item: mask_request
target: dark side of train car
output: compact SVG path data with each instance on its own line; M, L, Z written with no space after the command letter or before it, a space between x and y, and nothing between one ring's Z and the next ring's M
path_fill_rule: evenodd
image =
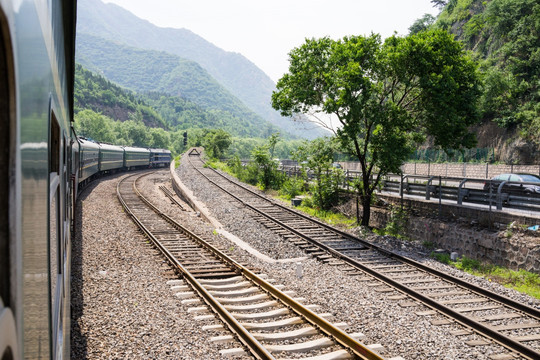
M124 167L128 170L136 168L146 167L150 167L150 150L144 148L130 147L126 146L124 149Z
M79 157L80 170L79 173L79 182L84 184L90 180L99 172L100 158L100 150L101 146L99 144L83 139L79 139L80 148Z
M74 176L76 172L72 156L75 143L71 126L73 118L74 59L76 4L75 0L51 0L47 1L0 1L0 167L4 178L0 182L0 294L0 359L67 359L70 355L70 308L71 226Z
M84 187L90 181L101 175L118 171L123 170L142 169L152 167L162 167L170 165L171 159L171 151L164 149L152 149L136 147L120 146L94 142L81 137L78 137L78 143L80 149L77 154L76 163L78 163L78 172L77 177L80 187Z
M99 171L106 173L113 172L122 169L124 164L124 151L123 147L106 144L101 144L99 156Z

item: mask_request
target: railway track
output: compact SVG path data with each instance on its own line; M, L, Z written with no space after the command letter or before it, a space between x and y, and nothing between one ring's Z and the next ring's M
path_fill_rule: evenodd
M467 336L473 333L480 334L482 339L466 342L471 346L480 346L491 343L498 343L507 350L493 359L512 359L516 358L540 359L540 310L522 304L426 266L422 264L383 249L304 215L277 203L226 177L213 169L203 167L204 163L198 154L188 156L190 164L205 178L254 212L253 217L258 221L320 260L339 267L343 270L358 276L360 281L366 281L378 291L388 293L388 297L398 302L399 306L412 308L424 304L427 308L416 313L427 316L439 313L446 315L446 320L436 322L434 325L457 323L463 325L462 329L453 333L456 336Z
M281 291L279 285L273 286L270 280L251 271L220 251L209 242L198 236L173 220L153 205L137 190L137 181L149 173L141 175L137 174L127 177L118 184L117 193L119 200L126 211L173 268L184 279L172 281L173 290L178 291L177 296L185 299L186 303L197 303L189 298L197 294L204 302L206 307L194 307L190 309L194 312L203 312L210 308L254 357L260 359L287 359L287 358L320 360L343 359L384 359L376 351L360 342L361 334L348 334L341 329L347 324L333 324L327 320L332 314L316 314L311 306L305 306L300 303L301 299L294 299L287 292ZM226 349L223 354L237 354L242 349ZM233 336L224 336L214 339L218 341L231 341Z

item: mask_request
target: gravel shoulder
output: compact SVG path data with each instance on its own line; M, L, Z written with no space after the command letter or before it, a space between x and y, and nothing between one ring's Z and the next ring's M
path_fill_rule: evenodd
M202 326L210 324L195 321L193 316L170 289L168 267L147 242L123 210L116 197L116 184L125 174L103 178L84 191L78 201L76 237L72 241L72 333L71 350L73 359L99 359L122 358L147 359L220 359L219 350L226 346L210 343L210 337L224 334L202 330ZM455 324L435 326L430 323L435 320L443 320L442 315L420 316L415 313L427 309L422 307L402 308L385 293L377 292L370 283L348 275L337 268L309 258L302 261L303 277L296 277L296 263L268 263L244 251L220 236L193 211L182 211L170 202L159 189L160 184L172 189L168 172L164 170L146 178L140 189L167 213L193 231L212 241L239 261L256 268L275 280L274 284L285 284L285 290L294 290L297 296L307 298L303 303L320 305L318 312L328 312L334 314L333 322L348 322L348 332L363 332L366 336L365 344L380 343L387 349L386 355L403 357L407 359L487 359L501 352L501 348L494 345L472 347L465 345L465 341L477 339L476 335L454 337L449 333L460 328ZM275 259L284 259L307 255L252 219L248 212L225 195L196 177L187 166L182 166L176 171L184 182L227 229L261 252ZM387 237L370 237L369 240L470 281L481 283L485 286L533 306L540 307L540 302L498 285L468 275L425 257L418 248Z
M296 264L269 264L253 259L252 261L272 277L277 279L289 290L295 290L299 296L305 297L308 303L321 305L320 312L329 312L335 315L334 322L344 321L350 325L347 331L364 333L367 337L365 343L381 343L387 350L387 354L393 356L402 356L407 359L487 359L505 350L495 345L472 347L465 344L466 341L480 339L476 334L457 337L449 333L462 328L455 324L436 326L432 322L445 319L442 315L420 316L415 313L429 309L423 306L409 307L400 307L398 301L389 299L388 293L378 292L370 281L359 281L358 277L350 276L336 268L310 258L302 262L304 276L300 279L295 276ZM281 258L289 256L306 256L303 252L290 252L288 243L275 233L261 232L257 230L262 226L249 216L250 212L239 206L230 204L233 200L198 176L184 160L176 172L186 186L191 189L196 197L206 205L212 214L231 231L260 251ZM426 256L423 249L413 243L403 243L395 238L361 234L361 229L355 229L356 235L364 237L369 241L443 271L535 307L540 308L540 302L530 297L481 278L475 277L440 263Z
M219 349L208 341L215 334L203 331L201 324L194 321L192 316L166 283L170 278L166 273L168 267L150 246L131 220L124 212L116 197L116 184L125 174L105 178L84 191L78 201L77 224L77 236L73 239L72 260L72 314L71 359L215 359L220 357Z

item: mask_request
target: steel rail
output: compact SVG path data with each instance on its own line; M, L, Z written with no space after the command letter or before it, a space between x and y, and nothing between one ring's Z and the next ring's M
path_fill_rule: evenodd
M517 352L531 360L540 359L540 352L524 344L514 340L493 329L450 308L394 280L350 257L318 241L313 239L290 226L276 219L242 200L219 185L204 174L194 166L197 171L209 181L249 208L271 220L305 240L321 248L350 265L371 275L390 286L440 312L464 325L473 329L484 336L513 351ZM330 230L343 234L387 255L388 256L402 261L434 275L455 283L459 285L464 284L468 290L481 294L516 310L524 312L533 317L539 318L540 311L531 307L513 301L501 295L493 293L485 289L476 287L464 281L430 268L420 263L383 249L379 247L314 220L306 216L301 216L307 219L319 224ZM245 187L232 181L212 169L215 172L230 182L243 188ZM273 203L278 206L290 212L286 207ZM251 190L246 189L251 193L263 198Z
M540 321L540 310L515 301L504 296L483 288L477 287L463 280L438 270L429 267L416 261L382 248L378 246L360 238L333 227L316 219L314 219L296 210L289 208L274 201L269 200L243 185L235 182L222 175L214 169L208 168L228 181L257 196L286 211L290 212L342 236L360 243L368 248L381 252L387 256L401 261L456 284L480 295L486 296L507 306L517 311L523 312L532 317L534 317ZM323 247L331 248L321 243L316 240L310 239L313 244L319 244ZM245 202L224 189L222 189L243 203ZM279 221L272 218L270 219L274 221ZM213 181L207 177L208 181Z
M159 186L160 190L173 202L177 205L184 211L186 210L182 204L177 200L174 197L174 196L171 191L164 186Z
M305 307L264 280L259 277L254 273L214 247L161 211L141 194L133 182L133 190L142 201L166 221L215 254L226 263L234 267L247 278L299 315L340 344L351 351L358 359L367 360L384 360L381 356L353 338L343 331ZM270 352L245 329L203 286L153 235L132 212L122 198L120 192L120 185L126 179L136 175L131 175L120 182L117 187L117 196L129 215L158 249L165 255L167 259L186 279L206 302L223 320L233 332L237 334L242 343L259 359L275 359ZM148 175L144 173L141 177Z
M256 358L261 359L275 360L271 353L265 349L259 341L257 340L217 301L187 269L183 267L181 263L168 251L152 233L136 216L129 208L122 196L120 192L120 187L124 180L136 175L132 175L123 179L117 186L117 195L123 207L137 225L167 259L172 266L177 269L199 295L216 313L231 330L233 333L237 334L239 339L250 351ZM134 181L132 189L136 190ZM158 216L163 214L159 211ZM189 235L194 235L190 231ZM153 205L152 210L156 209Z

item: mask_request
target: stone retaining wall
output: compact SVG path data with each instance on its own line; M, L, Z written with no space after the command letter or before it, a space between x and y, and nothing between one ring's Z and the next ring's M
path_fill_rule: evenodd
M434 217L429 216L433 214L425 204L418 204L414 203L415 215L410 215L408 223L407 236L421 243L429 242L438 248L474 259L487 263L506 267L513 270L522 269L540 274L540 234L522 228L519 223L530 224L531 219L521 218L521 223L518 217L513 217L509 214L493 214L492 224L498 225L499 230L488 230L481 226L479 220L487 216L484 211L473 209L468 209L468 215L474 217L458 218L453 221L446 220L442 221ZM373 208L370 225L379 228L384 228L390 219L390 211L384 208ZM405 208L410 208L411 204L404 203ZM505 225L514 222L513 226ZM391 199L384 199L392 203Z

